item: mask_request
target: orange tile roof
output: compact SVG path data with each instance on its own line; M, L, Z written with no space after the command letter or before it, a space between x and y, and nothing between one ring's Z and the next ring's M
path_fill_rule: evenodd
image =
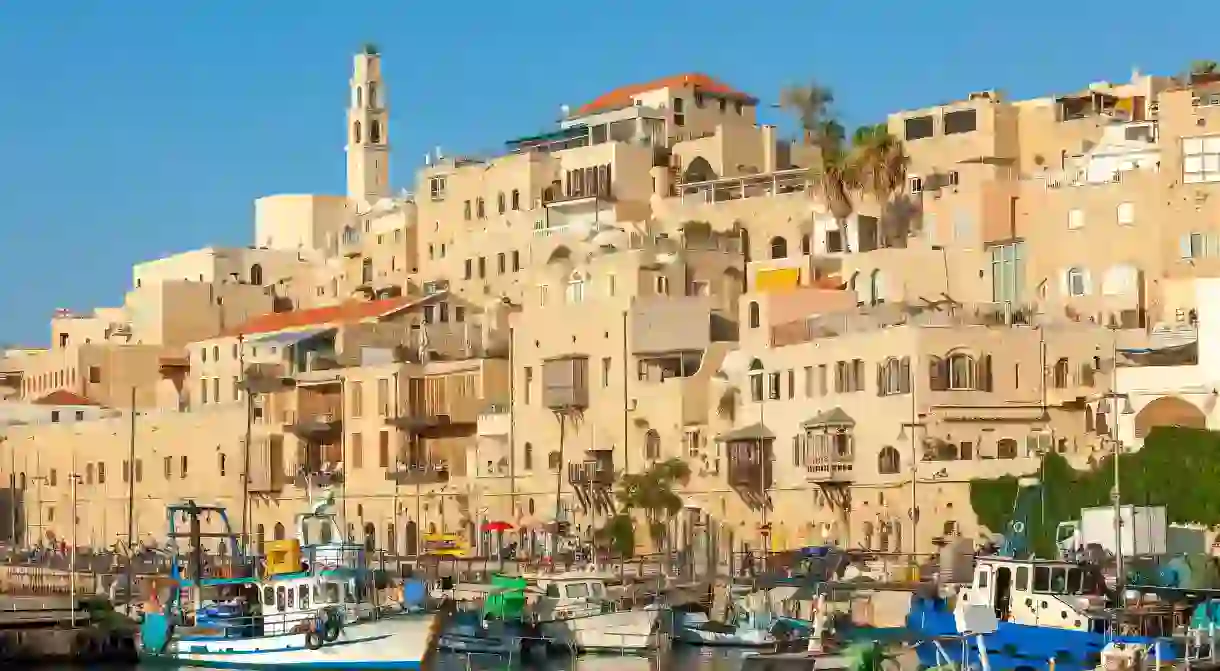
M413 297L399 297L369 301L348 301L330 306L287 312L265 314L251 319L229 331L228 335L245 335L274 332L289 329L360 321L378 316L421 300Z
M57 406L98 406L99 404L83 396L62 389L53 391L44 396L33 401L34 405Z
M705 92L754 100L752 96L736 90L723 82L703 73L687 73L665 77L648 82L621 87L602 95L579 108L578 113L583 114L630 106L635 95L664 88L676 88L691 85Z

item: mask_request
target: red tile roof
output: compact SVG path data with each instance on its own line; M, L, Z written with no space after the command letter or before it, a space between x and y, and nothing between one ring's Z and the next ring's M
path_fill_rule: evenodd
M406 297L393 298L369 301L353 300L329 306L289 312L271 313L255 317L229 331L229 335L244 335L274 332L287 329L355 322L375 317L418 301L418 298Z
M53 391L44 396L33 401L34 405L57 406L98 406L99 404L85 397L72 392L60 389Z
M753 100L755 98L733 88L721 81L702 73L687 73L666 77L643 83L625 86L606 93L579 108L578 114L586 114L630 106L635 95L664 88L677 88L690 85L704 92Z

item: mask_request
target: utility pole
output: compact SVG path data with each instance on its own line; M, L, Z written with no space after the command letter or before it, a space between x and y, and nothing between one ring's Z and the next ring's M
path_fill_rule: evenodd
M129 458L126 472L128 484L127 537L128 555L126 598L129 613L133 594L135 551L134 491L135 475L137 421L136 398L136 387L132 386L130 392Z
M76 628L76 613L77 609L76 596L76 568L77 546L77 487L81 480L80 475L75 470L75 459L73 458L72 472L69 474L72 524L71 535L71 544L69 560L70 622L72 628Z

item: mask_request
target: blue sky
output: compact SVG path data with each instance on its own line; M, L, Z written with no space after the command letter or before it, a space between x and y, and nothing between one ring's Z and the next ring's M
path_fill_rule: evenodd
M12 0L0 4L0 275L0 343L39 344L48 340L46 322L56 307L81 309L121 303L133 263L208 245L245 245L252 236L252 200L276 192L342 193L344 119L351 54L369 40L381 46L389 96L396 184L407 186L425 151L438 144L451 153L480 151L553 125L561 103L574 106L619 85L687 71L705 71L769 103L784 85L816 78L834 87L849 122L879 120L889 111L953 100L970 91L996 87L1022 97L1069 90L1094 80L1126 80L1133 66L1157 73L1176 73L1192 59L1218 57L1190 26L1216 25L1220 3L1192 3L1190 20L1143 19L1128 6L1097 0L997 4L951 0L932 3L775 1L761 5L723 0L652 2L464 2L221 0L200 3L141 0Z

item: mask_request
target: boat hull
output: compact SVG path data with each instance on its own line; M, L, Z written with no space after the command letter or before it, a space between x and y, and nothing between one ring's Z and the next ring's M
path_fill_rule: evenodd
M1054 659L1056 671L1091 671L1098 666L1102 649L1110 642L1134 643L1146 646L1156 643L1160 649L1162 662L1170 662L1179 656L1170 641L1146 637L1114 636L1094 632L1000 622L996 631L983 637L992 671L1011 671L1044 668L1049 660ZM926 638L958 635L956 620L943 599L913 598L906 625L911 632ZM969 659L962 660L963 646L947 642L939 646L941 653L963 668L968 664L979 664L978 652L973 642L964 648ZM937 665L937 643L926 640L918 646L917 653L921 664L930 667Z
M663 637L660 632L660 617L663 610L656 608L646 608L588 615L541 623L541 632L552 644L582 652L619 652L648 651L660 647Z
M345 669L394 670L420 669L435 640L437 624L435 616L402 614L375 620L350 624L341 631L337 640L312 650L307 646L305 633L284 634L247 638L202 637L172 637L161 652L142 652L141 660L207 668L264 670L282 668L339 670Z

